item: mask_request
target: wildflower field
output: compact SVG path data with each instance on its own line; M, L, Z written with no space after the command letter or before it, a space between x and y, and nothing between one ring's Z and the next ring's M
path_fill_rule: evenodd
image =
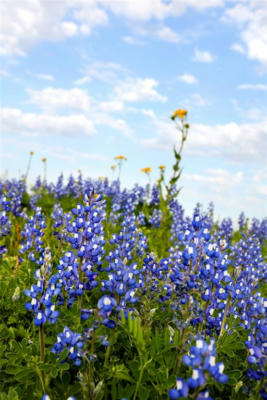
M38 180L32 188L28 189L26 178L0 181L0 339L0 399L55 400L105 400L145 400L170 399L219 400L267 399L265 380L267 332L266 319L266 256L267 220L247 220L244 214L239 215L239 228L234 231L232 219L215 220L212 203L207 211L197 204L192 216L186 216L179 199L178 181L181 173L180 166L181 154L189 126L185 121L185 110L178 110L172 117L174 121L178 117L182 136L180 148L174 150L175 161L171 181L167 184L164 177L164 166L159 167L160 178L157 183L142 187L137 184L131 189L122 189L118 178L111 181L105 179L93 180L80 175L76 181L72 176L64 183L62 174L56 183ZM126 157L117 155L116 161L119 172ZM150 167L144 167L142 172L150 176Z

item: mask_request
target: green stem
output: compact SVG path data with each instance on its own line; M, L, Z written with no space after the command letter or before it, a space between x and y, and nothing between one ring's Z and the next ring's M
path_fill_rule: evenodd
M111 347L113 343L115 331L114 328L111 334L110 341L110 343L106 350L105 355L104 367L107 368L108 368L109 360L111 351Z
M208 307L209 301L210 300L207 300L203 311L203 319L200 325L199 326L198 333L201 333L203 329L204 321L206 318L206 312Z
M196 400L198 396L198 395L200 392L201 389L202 391L203 385L202 387L198 387L195 392L192 398L194 400Z
M30 152L30 156L29 158L27 167L25 175L25 183L26 181L30 170L31 164L32 155Z
M40 344L40 360L42 364L44 363L45 355L45 348L44 331L44 327L42 323L40 326L39 332ZM44 371L41 371L41 376L43 390L45 387L45 375Z
M43 182L43 186L44 186L46 182L47 169L46 160L44 163L44 171Z
M229 309L230 303L230 297L228 297L227 302L225 309L225 310L222 323L219 335L219 339L221 337L224 331L225 324L226 322L227 314Z
M181 336L179 341L179 345L177 348L178 353L174 369L174 374L176 375L181 365L182 358L180 354L181 351L183 347L183 343L186 331L186 329L184 326L182 329ZM183 318L183 320L186 322L189 316L190 310L190 296L186 305L186 309Z
M182 349L183 343L185 332L185 328L182 328L182 331L180 341L179 347L177 348L178 354L176 358L176 361L174 369L174 375L176 375L181 365L182 358L180 353Z
M89 363L88 380L88 387L90 391L90 385L92 381L93 383L94 372L94 368L93 363L91 360ZM92 354L94 353L94 349L96 336L96 332L94 330L92 340L91 339L91 344L90 353Z
M44 333L44 327L42 323L40 326L39 334L40 332L40 360L43 364L45 355L45 350Z
M44 383L43 374L37 366L37 372L40 379L41 384L43 393L44 393L46 392Z
M136 387L134 395L133 400L136 400L137 395L139 390L139 388L141 384L142 379L144 370L145 368L145 364L143 365L142 366L140 370L138 381Z

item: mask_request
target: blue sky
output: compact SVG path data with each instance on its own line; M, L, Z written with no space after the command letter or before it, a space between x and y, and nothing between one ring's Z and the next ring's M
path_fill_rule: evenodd
M11 178L25 172L29 152L34 151L30 179L32 183L42 171L41 157L46 157L48 179L55 181L60 173L76 175L79 168L86 177L112 176L111 166L116 155L125 155L128 160L123 166L121 178L123 185L130 187L136 182L147 184L147 177L139 170L149 165L152 169L151 177L154 182L159 177L158 165L165 164L167 177L173 164L172 145L178 143L179 135L169 117L176 108L186 108L191 127L182 160L184 171L180 184L184 187L179 198L189 214L198 201L206 208L211 200L215 203L215 214L221 218L230 216L236 219L242 210L250 217L266 217L267 177L266 159L267 145L267 6L266 0L82 0L51 1L37 0L10 1L5 0L0 3L1 12L5 17L2 22L0 38L1 120L1 172Z

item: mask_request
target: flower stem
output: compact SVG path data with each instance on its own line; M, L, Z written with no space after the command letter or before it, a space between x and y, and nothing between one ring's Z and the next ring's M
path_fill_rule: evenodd
M43 324L41 324L39 329L40 347L40 359L41 363L44 363L45 355L45 347L44 332L44 328ZM45 387L45 375L44 371L41 371L41 375L42 385L44 389Z
M140 371L138 380L135 391L134 395L133 400L137 400L136 399L139 389L142 379L145 366L146 365L142 365Z
M219 335L219 339L221 337L224 331L225 324L226 322L227 314L229 309L230 303L230 297L228 297L227 302L225 309L225 310L222 323Z
M109 359L111 351L111 347L113 343L115 331L113 328L110 339L110 343L106 350L105 355L104 367L107 368L109 363Z

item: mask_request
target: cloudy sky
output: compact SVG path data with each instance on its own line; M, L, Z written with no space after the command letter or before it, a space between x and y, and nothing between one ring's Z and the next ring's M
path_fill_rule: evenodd
M149 165L152 169L152 182L159 178L158 166L164 163L169 174L173 163L172 148L179 140L179 134L169 117L176 108L186 108L191 126L182 161L183 169L181 201L188 213L198 201L206 207L210 201L214 201L216 214L219 218L231 216L236 219L242 210L250 217L264 217L267 213L266 159L267 143L267 0L124 0L0 0L0 11L2 15L0 41L1 69L1 174L8 172L8 177L17 177L26 170L29 152L34 151L30 181L43 172L41 157L47 157L48 179L55 180L60 173L76 175L79 168L87 177L112 176L111 166L114 156L122 154L128 158L122 169L122 183L130 188L136 181L144 185L148 178L139 170Z

